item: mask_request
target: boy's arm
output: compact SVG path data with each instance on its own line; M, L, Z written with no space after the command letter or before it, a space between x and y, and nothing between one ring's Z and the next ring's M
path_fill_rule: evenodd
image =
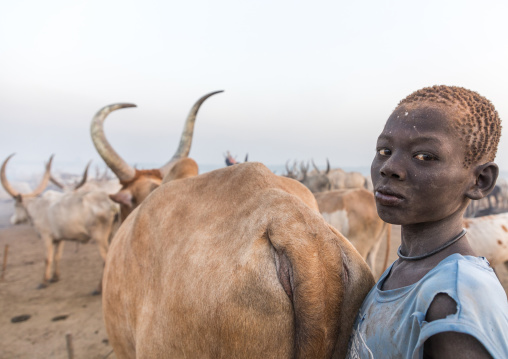
M424 358L492 358L483 345L474 337L467 334L455 332L443 332L432 336L424 342ZM433 300L428 310L425 318L427 322L445 318L449 315L456 313L457 309L456 302L446 294L440 293Z

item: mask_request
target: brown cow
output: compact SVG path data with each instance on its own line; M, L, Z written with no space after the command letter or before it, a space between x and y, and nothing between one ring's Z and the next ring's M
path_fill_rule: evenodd
M386 253L383 268L383 272L387 268L390 245L391 225L386 223L380 219L377 213L375 199L373 193L365 189L347 189L343 190L336 190L318 193L314 193L321 213L326 221L333 226L347 238L355 247L369 265L375 275L375 261L381 242L386 235L387 243Z
M103 123L108 114L117 109L132 107L136 107L136 105L127 103L122 103L110 105L103 108L94 116L91 125L91 134L93 142L98 152L111 170L116 174L119 179L122 186L119 192L109 197L121 205L121 218L123 222L131 211L137 206L156 188L161 184L162 178L175 167L179 168L173 173L178 173L180 178L184 178L194 176L198 174L198 166L196 162L187 156L190 151L196 116L201 105L208 97L224 91L215 91L200 98L194 105L189 114L185 123L178 149L169 162L162 167L157 169L143 170L138 170L131 166L119 156L106 139L103 128Z
M105 322L110 341L118 358L339 358L345 356L352 325L362 300L374 283L370 270L353 246L320 216L313 194L297 181L275 175L260 163L245 163L210 172L188 179L171 181L159 187L128 217L115 236L109 251L105 270L103 302Z

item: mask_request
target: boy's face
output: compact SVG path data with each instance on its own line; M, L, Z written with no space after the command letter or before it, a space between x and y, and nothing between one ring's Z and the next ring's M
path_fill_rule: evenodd
M389 118L377 142L376 155L370 168L375 191L376 203L379 216L388 223L403 225L438 221L466 208L468 201L464 194L470 187L473 170L464 167L465 147L460 137L452 127L450 117L441 106L421 104L409 108L402 106L395 110Z

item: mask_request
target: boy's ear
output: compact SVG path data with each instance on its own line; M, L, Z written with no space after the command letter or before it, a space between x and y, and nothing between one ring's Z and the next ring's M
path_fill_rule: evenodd
M482 165L477 166L474 171L475 179L475 183L469 190L465 196L473 200L478 200L485 197L494 189L499 172L498 166L493 162L489 162Z

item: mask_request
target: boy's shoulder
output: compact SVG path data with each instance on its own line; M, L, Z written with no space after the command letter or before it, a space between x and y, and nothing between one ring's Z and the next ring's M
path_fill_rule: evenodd
M459 311L459 316L462 307L483 307L485 308L490 306L502 308L508 312L508 305L506 293L493 270L486 259L482 257L466 256L459 254L453 254L445 259L427 274L419 283L418 291L420 299L430 303L434 298L437 293L444 293L449 295L457 304Z

